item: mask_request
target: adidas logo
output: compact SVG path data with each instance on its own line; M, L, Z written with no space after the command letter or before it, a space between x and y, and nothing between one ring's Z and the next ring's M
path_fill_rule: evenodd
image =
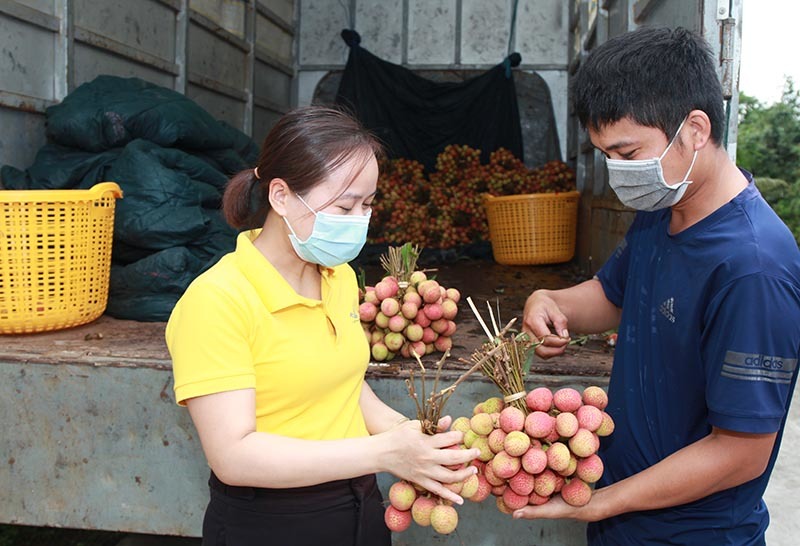
M674 299L675 298L671 297L666 300L660 305L659 310L664 317L668 320L673 323L675 322L674 307Z

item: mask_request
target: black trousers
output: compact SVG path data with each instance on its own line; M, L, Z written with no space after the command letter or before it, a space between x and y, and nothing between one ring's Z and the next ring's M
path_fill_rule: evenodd
M209 482L211 498L204 517L202 546L391 546L391 534L384 522L384 505L374 474L347 480L340 480L313 486L283 489L269 489L227 486L212 473Z

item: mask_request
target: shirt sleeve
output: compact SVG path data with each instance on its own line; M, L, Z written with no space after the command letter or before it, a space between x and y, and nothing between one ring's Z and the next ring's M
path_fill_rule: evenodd
M706 311L702 351L706 380L706 396L711 424L719 428L748 433L771 433L779 430L796 380L798 353L800 349L800 294L797 287L787 281L762 274L753 274L737 280L727 286L713 298Z
M208 394L255 387L255 374L252 353L249 341L247 314L230 293L209 282L194 282L186 291L173 310L166 328L166 341L172 360L176 401L183 406L187 399Z

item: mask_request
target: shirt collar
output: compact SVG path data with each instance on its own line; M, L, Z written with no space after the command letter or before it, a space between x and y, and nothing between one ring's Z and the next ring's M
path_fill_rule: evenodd
M275 312L296 305L311 307L319 306L323 302L299 295L259 250L254 246L253 241L262 230L256 229L243 232L238 235L235 253L238 266L244 275L255 289L260 299L269 312ZM322 282L322 297L324 302L329 291L329 285L336 272L336 268L320 267Z

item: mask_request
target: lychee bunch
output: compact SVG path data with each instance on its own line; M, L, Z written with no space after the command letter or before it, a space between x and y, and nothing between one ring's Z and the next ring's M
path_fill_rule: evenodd
M464 432L464 447L480 449L480 455L472 464L479 468L478 481L482 484L484 479L495 498L498 509L509 514L523 506L544 504L557 493L570 505L581 506L589 502L592 494L591 485L599 480L603 472L603 462L597 454L601 437L610 435L614 428L614 421L604 410L608 402L606 392L598 386L589 386L582 393L572 388L562 388L554 392L543 386L527 393L525 400L527 413L515 405L506 405L501 397L493 397L475 406L472 417L459 417L453 421L451 428Z
M428 279L424 271L413 271L407 283L400 283L395 276L388 275L373 286L368 286L362 291L359 309L360 320L371 349L372 357L377 361L389 361L398 353L407 359L415 354L421 357L434 352L444 353L452 347L452 336L457 328L455 320L461 295L455 288L445 288L437 280Z

